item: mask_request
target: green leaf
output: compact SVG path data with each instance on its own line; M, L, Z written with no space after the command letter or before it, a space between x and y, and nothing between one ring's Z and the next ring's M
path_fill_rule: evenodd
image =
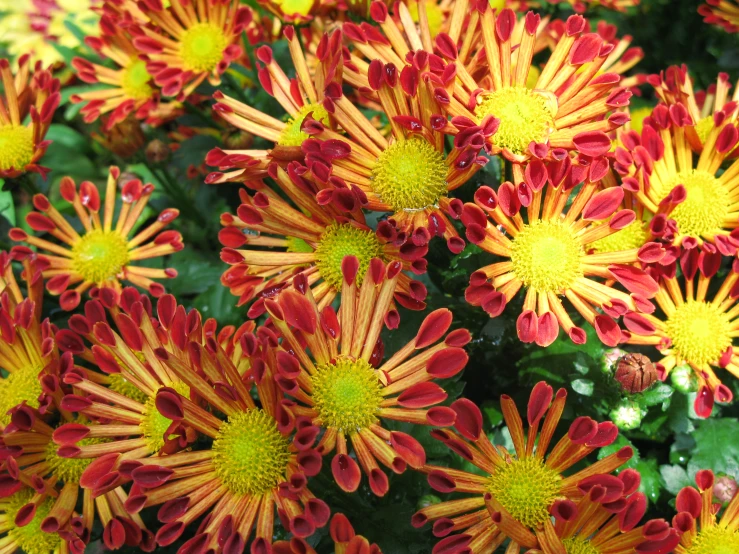
M658 382L653 386L634 398L642 406L647 407L662 404L663 410L667 409L670 403L669 401L674 391L672 387L666 383L662 382Z
M699 424L694 436L696 443L692 456L688 465L688 474L692 476L701 469L710 469L717 473L723 472L735 478L739 478L739 432L739 421L734 418L724 418L722 419L710 419L704 420Z
M660 473L664 482L665 489L673 495L676 495L682 488L693 484L686 471L681 465L663 465L660 469Z
M229 289L223 287L219 282L210 287L196 298L193 304L194 307L199 310L204 319L215 318L219 324L219 328L226 325L239 325L246 320L245 309L241 309L236 307L237 298L230 293Z
M594 388L594 382L588 379L575 379L571 384L573 390L579 394L586 396L592 396Z
M10 190L2 190L2 186L4 185L4 179L0 179L0 216L1 216L8 220L11 226L16 226L16 214L14 200Z
M663 484L661 476L657 466L657 461L653 458L643 459L636 463L635 468L641 475L641 481L639 490L646 495L650 502L655 503L658 501Z
M186 248L170 257L168 266L177 270L178 276L166 283L167 291L178 297L182 295L193 295L203 293L211 287L220 284L220 277L225 267L218 258L209 258L189 247ZM232 297L235 302L237 297Z

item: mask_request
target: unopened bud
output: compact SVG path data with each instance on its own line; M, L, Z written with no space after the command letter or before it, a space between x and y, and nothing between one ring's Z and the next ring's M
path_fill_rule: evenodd
M619 348L613 348L605 351L602 357L602 370L607 373L613 372L619 359L626 355L627 352Z
M728 503L735 497L739 488L737 481L729 476L723 476L716 479L713 489L713 494L716 500L721 503Z
M623 400L610 412L609 416L619 429L626 430L630 430L639 427L643 418L646 413L637 403L629 400Z
M161 163L166 161L169 157L171 152L169 147L160 139L153 139L146 147L145 154L148 161L154 163Z
M673 369L670 374L672 385L678 390L684 393L690 393L698 390L698 381L693 370L689 365L685 364L685 365L678 366Z
M638 353L629 353L618 360L614 377L620 384L623 390L628 393L633 394L642 392L649 388L658 378L658 372L654 365L648 357Z

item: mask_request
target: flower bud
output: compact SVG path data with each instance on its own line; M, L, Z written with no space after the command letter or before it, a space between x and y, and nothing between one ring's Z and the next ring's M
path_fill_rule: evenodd
M647 413L636 402L624 399L616 405L609 415L611 419L619 429L626 430L630 430L639 427L643 418Z
M713 494L716 500L721 503L728 503L735 497L739 488L737 481L729 476L723 476L716 479L713 489Z
M642 354L636 353L629 353L618 360L614 377L620 384L623 391L630 394L634 394L642 392L649 388L658 378L658 372L651 360Z
M171 152L168 146L160 139L154 139L146 146L145 153L147 160L153 163L161 163L166 161L169 157Z
M684 393L690 393L698 390L698 381L692 369L689 365L685 364L686 365L677 366L670 373L672 385L678 390Z

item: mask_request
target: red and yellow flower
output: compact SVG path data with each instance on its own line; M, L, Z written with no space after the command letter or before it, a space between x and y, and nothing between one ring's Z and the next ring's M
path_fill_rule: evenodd
M169 255L184 248L180 232L162 230L179 215L176 209L166 209L157 216L155 221L129 238L138 224L154 190L154 184L143 185L139 180L126 181L121 190L122 206L114 225L114 213L117 196L117 181L121 171L116 167L111 167L107 181L102 220L100 214L101 202L97 186L88 181L82 182L78 190L72 178L65 177L60 184L61 197L72 205L84 230L83 234L79 233L52 204L46 196L38 194L33 197L34 211L27 215L26 220L29 226L36 231L49 233L64 245L28 234L19 228L12 228L9 235L12 240L27 243L37 248L48 265L43 274L49 292L59 296L62 309L71 310L79 304L82 293L94 287L93 292L102 287L121 289L121 281L125 280L147 290L156 297L164 294L164 287L152 279L174 278L177 272L172 269L159 269L134 265L136 261Z
M512 541L508 552L517 552L519 547L532 549L551 542L556 533L551 517L561 506L576 502L595 488L606 493L598 498L602 503L620 500L626 488L625 482L609 473L626 463L633 454L631 447L626 447L570 475L563 475L566 471L597 449L612 444L619 434L616 426L610 422L598 423L587 416L576 418L567 432L546 455L565 405L566 391L560 388L554 396L552 388L543 381L533 387L527 408L528 434L524 429L519 413L512 398L506 395L501 396L501 408L516 450L512 454L502 447L493 445L482 427L483 419L479 408L467 399L456 400L451 406L456 413L455 431L442 429L432 431L432 435L468 462L482 470L482 474L430 465L422 467L432 488L443 493L464 493L463 497L425 507L412 516L412 524L418 528L433 520L434 536L441 538L433 550L434 554L464 550L473 554L492 552L508 538Z
M408 467L419 468L425 463L425 454L421 445L408 434L387 429L380 421L392 420L423 425L451 425L454 416L449 408L437 406L448 394L433 380L452 377L464 368L469 358L462 347L470 341L470 333L463 329L452 332L440 343L452 322L452 313L445 309L436 310L427 316L414 339L394 353L383 363L384 348L380 336L383 326L394 328L398 323L398 315L390 306L401 268L397 261L386 265L376 258L371 261L360 284L358 280L360 268L358 257L348 256L342 262L343 278L339 316L331 306L319 307L304 277L295 278L292 288L283 289L274 299L265 300L265 306L273 323L283 338L279 348L267 352L265 360L280 388L295 400L293 412L315 428L325 430L316 450L323 455L334 453L331 464L334 479L343 490L354 493L359 486L363 472L368 477L370 489L380 497L388 492L389 481L380 464L400 474ZM357 461L349 454L352 449Z
M332 516L330 524L330 534L335 546L334 554L383 554L377 545L369 542L365 537L356 534L353 527L345 515L340 513L337 513ZM273 550L274 554L317 554L317 551L311 547L304 539L294 538L289 541L279 541L273 545Z
M493 317L500 315L510 300L521 290L525 290L523 310L517 321L518 336L522 341L547 346L555 340L561 327L575 343L581 344L587 339L584 330L574 324L563 303L562 295L595 330L605 345L614 346L622 341L622 332L615 320L620 316L654 308L648 300L658 291L657 283L642 270L632 265L641 260L658 259L665 253L659 245L650 243L640 248L617 251L599 251L598 241L613 235L636 220L631 209L620 209L625 193L619 186L599 191L599 181L607 167L606 160L595 158L589 167L573 165L566 156L563 161L547 164L535 159L530 162L524 173L514 170L518 185L507 182L500 186L497 193L488 187L480 187L475 194L475 203L465 204L461 219L467 228L467 238L485 251L504 258L473 273L466 294L467 302L481 307ZM602 155L610 148L610 139L602 135L598 151L589 144L587 152ZM603 281L620 282L630 293L618 290ZM583 187L574 188L584 179Z
M50 71L41 69L40 62L31 69L28 55L20 57L18 70L13 74L7 59L0 59L0 76L2 80L3 90L0 96L0 177L13 178L27 172L35 172L45 175L49 170L38 164L51 142L44 140L55 111L61 101L59 80L52 77Z
M41 501L36 500L37 494L32 487L23 487L16 492L0 499L0 519L3 523L3 527L0 533L0 549L4 552L14 552L19 551L28 553L51 554L68 554L69 550L66 542L56 533L45 533L41 528L42 523L47 517L53 506L53 499L48 497Z
M739 32L739 4L734 0L706 0L705 4L699 5L698 12L703 16L706 23L719 26L729 33L734 33Z

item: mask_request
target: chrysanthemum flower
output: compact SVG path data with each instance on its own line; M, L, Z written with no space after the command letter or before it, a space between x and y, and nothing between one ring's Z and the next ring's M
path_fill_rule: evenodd
M259 68L258 75L262 87L279 102L284 110L286 121L275 118L235 99L218 92L213 95L217 101L214 107L220 118L237 128L254 136L264 138L275 146L270 150L224 150L217 148L208 153L205 163L220 168L218 172L211 173L206 180L207 183L217 184L229 181L242 181L266 176L269 164L274 161L284 166L291 160L302 160L304 155L301 151L302 143L310 137L302 128L306 121L314 120L335 128L324 105L326 87L332 82L341 87L343 68L342 58L341 31L323 35L316 49L318 65L315 71L310 71L303 51L293 26L288 26L282 32L288 42L290 54L297 77L290 80L273 57L271 47L264 45L257 50L257 59L265 66Z
M15 493L0 499L0 519L3 523L0 533L0 551L13 553L17 551L36 554L65 554L69 551L65 542L57 533L44 533L40 527L53 507L53 499L48 497L40 502L32 503L37 495L32 487L23 487ZM35 510L30 509L29 506L35 506Z
M133 43L147 64L145 68L165 96L175 96L181 100L190 95L198 85L207 78L211 84L220 84L220 77L232 62L243 55L241 40L242 33L252 20L253 14L251 9L234 0L225 1L213 0L197 3L192 1L171 3L165 8L161 0L146 0L138 5L149 20L150 24L132 25L129 29L134 36Z
M677 495L675 503L677 514L673 519L673 527L680 535L680 545L674 550L675 554L712 554L730 553L739 551L739 495L734 496L733 500L729 503L720 519L717 516L717 505L713 503L713 489L715 477L711 470L701 470L696 473L695 480L698 490L692 487L685 487Z
M317 448L322 455L334 453L331 464L334 479L344 491L353 492L359 487L362 473L367 475L372 492L380 497L388 492L389 481L380 464L400 474L409 466L419 468L426 462L422 445L406 433L388 430L382 423L384 419L424 425L450 425L454 414L447 408L435 406L448 396L433 380L451 377L463 369L468 359L463 347L470 339L469 333L463 329L450 333L443 342L416 356L415 352L433 345L445 335L452 321L452 312L443 308L428 315L415 338L382 363L384 350L380 337L383 326L397 327L398 314L391 307L392 297L401 268L397 261L386 266L378 259L371 260L361 285L357 281L360 261L351 255L342 261L343 281L339 317L330 306L319 308L304 277L295 278L293 288L285 289L274 299L265 301L266 308L283 339L282 347L267 353L266 362L281 389L295 399L294 413L319 429L326 429ZM349 453L354 450L356 461Z
M36 172L45 176L49 169L37 165L51 142L44 139L61 98L59 91L60 85L58 79L53 78L49 71L41 69L40 63L31 69L28 56L22 56L19 61L19 68L14 76L7 59L0 59L0 76L2 80L3 90L0 96L0 177L7 178L16 177L26 172ZM30 113L30 122L25 123Z
M139 180L126 181L121 190L122 206L114 225L114 212L117 195L117 180L121 171L111 166L107 183L102 221L99 214L101 202L97 187L89 181L82 182L78 191L72 178L65 177L60 184L60 195L73 206L84 230L84 234L79 234L43 194L33 196L34 211L27 215L26 220L31 228L40 232L48 232L65 245L31 235L18 228L11 229L9 235L12 240L27 243L39 249L41 255L49 264L43 274L48 280L46 285L49 292L59 296L62 309L71 310L79 304L82 293L91 288L111 287L120 290L123 279L147 290L156 297L163 295L164 287L152 280L176 277L176 271L172 269L158 269L133 265L135 261L165 256L183 249L181 234L175 231L161 231L178 216L178 211L170 208L161 212L154 222L129 238L136 226L155 188L152 184L143 185ZM69 285L78 285L70 290Z
M335 554L382 554L382 552L376 544L371 543L364 537L356 534L351 524L345 515L340 513L337 513L332 516L330 524L330 535L335 545ZM273 550L274 554L317 554L317 551L311 547L304 539L294 538L289 541L279 541L273 545Z
M242 203L235 215L223 214L221 220L224 227L218 235L224 247L220 257L232 266L222 275L221 283L239 298L239 305L258 297L250 312L251 318L264 312L263 300L290 283L299 274L306 276L316 298L322 307L331 303L342 287L342 261L346 255L356 256L360 263L360 282L372 258L378 257L387 262L403 260L404 267L418 273L424 272L426 247L399 247L394 233L388 224L380 224L377 233L367 226L355 193L347 187L333 191L333 203L323 206L315 199L319 189L299 175L299 167L292 163L286 171L274 164L269 168L275 182L294 206L263 184L252 197L244 188L240 192ZM394 298L400 304L411 309L423 309L427 288L404 272L399 276ZM333 205L340 204L352 213L343 215Z
M679 103L671 106L658 105L651 114L649 124L645 125L640 136L635 133L621 135L621 140L628 151L618 151L614 167L624 175L623 187L637 196L640 203L651 213L660 215L660 221L675 220L673 225L663 225L662 239L666 242L691 248L708 242L713 244L725 255L734 255L737 246L729 237L731 231L739 227L739 211L736 206L739 195L739 160L722 173L719 168L739 142L739 129L724 110L736 111L736 105L728 106L714 117L715 124L708 136L696 161L690 146L690 136L698 140L696 126L684 105Z
M683 278L663 275L655 299L663 315L642 314L628 326L630 331L629 343L655 346L663 355L658 367L667 376L676 366L687 364L692 368L698 380L699 390L695 402L695 412L702 417L709 417L715 402L730 402L733 397L731 389L722 383L713 368L722 367L739 378L739 356L734 352L733 339L738 327L736 301L739 297L738 274L736 265L715 291L709 294L710 281L716 274L720 266L722 257L718 252L686 250L680 260Z
M464 497L432 505L419 510L412 518L412 525L419 527L432 520L435 537L444 537L434 547L433 553L464 551L477 554L492 552L508 538L520 547L535 548L540 544L547 544L556 533L550 515L567 500L576 501L595 487L605 492L600 502L612 502L621 498L627 485L618 478L608 474L628 461L634 452L628 446L566 477L563 473L597 449L614 443L619 433L612 422L599 423L587 417L577 417L568 431L546 455L565 404L566 391L560 388L554 397L552 387L541 381L532 390L527 409L528 434L526 433L514 401L507 395L501 396L501 408L515 447L515 453L509 453L502 447L493 445L482 428L483 416L477 406L467 399L456 400L451 407L456 413L455 431L443 429L431 431L433 436L482 471L484 475L427 464L422 470L427 473L429 483L434 489L444 493L464 493Z
M625 12L628 8L637 6L640 4L640 0L549 0L549 2L554 4L565 3L570 4L577 13L583 13L589 8L603 8L621 12Z
M436 48L442 56L455 63L457 76L435 89L435 95L446 98L445 109L453 117L461 116L485 126L490 119L500 120L497 132L486 137L486 147L490 154L501 154L513 163L522 163L532 156L532 148L541 149L546 145L553 149L575 150L575 138L582 133L608 132L623 125L629 119L622 111L628 105L631 92L619 84L622 78L614 72L600 73L615 48L596 33L588 33L587 21L582 16L571 16L566 22L564 32L542 70L532 90L526 86L529 75L540 16L532 12L526 13L521 41L515 44L513 31L517 22L516 16L510 8L496 14L486 3L480 2L472 15L481 31L482 39L472 49L464 45L459 50L453 36L439 35L435 41Z
M699 5L698 12L703 16L706 23L719 26L729 33L734 33L739 32L739 4L734 0L706 0L705 4Z
M480 187L475 194L475 204L465 204L461 219L467 228L467 238L484 250L505 259L482 268L471 275L465 299L473 305L480 306L493 317L500 315L508 303L521 289L525 290L523 310L517 321L518 336L522 341L547 346L555 340L560 326L575 343L582 344L586 338L585 332L573 322L564 306L562 296L594 327L600 339L609 346L616 346L622 339L622 333L614 319L631 312L654 309L648 301L658 290L657 282L642 270L629 264L663 255L662 249L653 243L623 251L597 251L597 242L614 234L635 221L634 211L620 208L625 194L619 186L597 191L605 160L595 161L588 167L572 165L567 157L561 162L545 164L538 160L531 161L516 187L508 182L502 184L497 193L488 187ZM600 281L618 281L632 294L627 294ZM603 154L611 144L606 136L599 152ZM573 191L583 178L584 183L569 203Z

